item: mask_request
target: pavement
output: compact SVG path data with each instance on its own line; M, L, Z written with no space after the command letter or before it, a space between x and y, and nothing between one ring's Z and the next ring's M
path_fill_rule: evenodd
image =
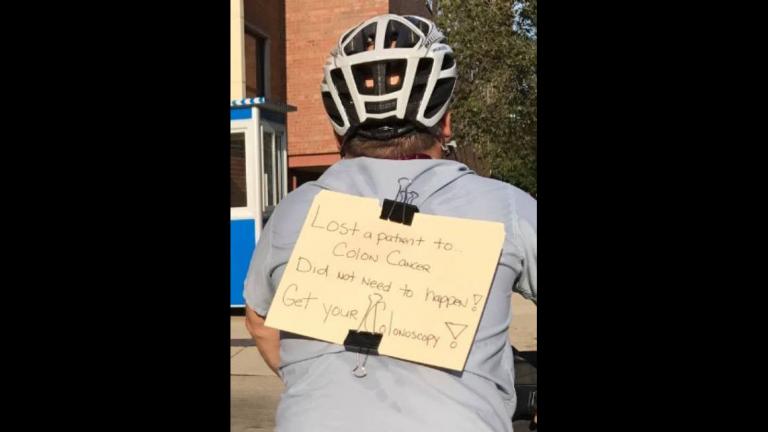
M266 365L245 328L244 316L231 316L231 409L231 432L273 432L275 424L274 416L283 388L282 382ZM518 351L537 351L536 322L536 306L515 293L512 299L513 319L509 334L511 343Z

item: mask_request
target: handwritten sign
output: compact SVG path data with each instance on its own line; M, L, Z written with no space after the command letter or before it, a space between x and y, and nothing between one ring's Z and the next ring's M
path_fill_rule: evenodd
M504 228L502 223L437 216L416 213L411 226L380 219L381 209L376 199L359 197L322 190L314 199L267 316L266 326L342 345L350 329L384 334L378 350L380 354L455 370L463 370L490 288L504 239Z

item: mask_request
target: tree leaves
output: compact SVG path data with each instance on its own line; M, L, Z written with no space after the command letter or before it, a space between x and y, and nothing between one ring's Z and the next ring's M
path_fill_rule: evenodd
M457 159L465 163L482 175L490 176L513 184L536 196L537 125L536 32L537 1L489 0L442 0L437 23L444 31L455 53L460 76L451 109L454 135L458 144Z

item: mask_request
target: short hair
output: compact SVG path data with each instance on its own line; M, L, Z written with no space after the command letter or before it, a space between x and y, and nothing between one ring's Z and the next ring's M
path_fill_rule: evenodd
M441 135L422 131L415 131L403 136L387 140L379 140L367 138L357 135L347 140L343 147L343 152L346 157L359 157L363 156L367 157L383 159L397 159L424 152L432 148L436 143L440 142Z

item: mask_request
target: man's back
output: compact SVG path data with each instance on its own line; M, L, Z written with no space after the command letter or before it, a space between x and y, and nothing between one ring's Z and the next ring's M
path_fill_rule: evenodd
M463 164L446 160L419 160L397 161L361 157L337 162L317 181L304 185L289 195L275 211L265 229L252 262L246 282L245 297L249 306L262 316L266 314L313 198L322 189L380 199L393 199L398 189L398 179L405 176L412 182L409 190L419 193L414 202L422 213L503 222L506 236L502 253L486 306L464 372L456 373L383 356L371 356L365 359L368 375L363 378L353 377L352 370L362 356L345 351L344 347L285 333L281 333L281 372L286 388L277 413L279 430L377 430L510 430L514 401L513 355L507 341L510 313L510 297L514 287L526 297L535 299L535 257L536 203L529 195L507 184L477 176Z

